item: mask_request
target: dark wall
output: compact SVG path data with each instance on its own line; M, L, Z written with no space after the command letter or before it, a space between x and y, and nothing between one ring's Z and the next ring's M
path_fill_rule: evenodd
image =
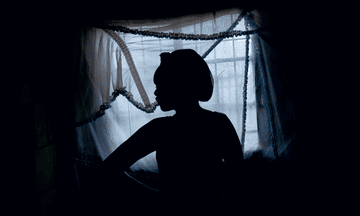
M38 215L56 215L62 210L68 210L71 199L76 197L77 186L73 165L69 158L71 146L74 146L73 133L71 126L73 119L73 113L71 77L73 65L75 36L79 26L79 21L69 19L60 21L54 20L30 27L28 31L26 49L27 56L20 64L25 66L20 75L21 108L20 117L21 121L20 130L24 132L17 137L19 145L17 151L19 156L13 170L19 170L17 179L18 199L22 200L25 205L20 208L15 209L27 213L34 211Z

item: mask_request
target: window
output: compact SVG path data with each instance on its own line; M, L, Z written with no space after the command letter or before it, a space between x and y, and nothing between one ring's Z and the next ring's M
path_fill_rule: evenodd
M245 63L246 36L242 36L224 39L205 59L214 77L214 91L211 100L207 102L200 102L201 106L206 109L221 112L226 114L232 122L238 134L241 139L242 127L243 99L243 94ZM178 49L193 49L200 53L204 53L215 41L196 41L174 40L156 38L125 34L119 34L128 45L133 58L144 86L147 91L150 102L155 102L155 97L153 94L155 87L153 83L153 74L160 63L159 53L164 52L171 52ZM247 112L245 142L244 151L254 150L258 148L257 119L255 97L254 75L252 63L253 59L250 39L249 53L250 55L249 64L247 94ZM207 22L188 26L168 32L173 32L195 34L206 34L206 28L214 24L211 21ZM159 108L151 115L151 119L163 116L175 115L175 111L163 113ZM142 121L143 115L133 115L132 121ZM233 30L244 30L243 21ZM128 111L123 113L128 116ZM123 71L126 72L126 64ZM146 123L144 121L139 127ZM130 109L136 109L135 107Z

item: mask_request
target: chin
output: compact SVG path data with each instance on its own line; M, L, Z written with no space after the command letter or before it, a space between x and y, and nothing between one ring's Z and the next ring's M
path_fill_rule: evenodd
M169 111L170 111L170 109L166 109L162 107L160 107L162 111L166 112Z
M161 110L165 112L173 110L173 108L162 105L160 105Z

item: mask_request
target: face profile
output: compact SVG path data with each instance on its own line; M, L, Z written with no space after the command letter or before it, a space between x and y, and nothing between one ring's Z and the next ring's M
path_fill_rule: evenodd
M154 94L159 105L162 111L176 110L177 113L190 113L191 110L195 112L202 109L199 104L199 101L208 101L211 97L213 90L213 79L209 68L207 64L200 55L191 49L184 49L180 50L176 50L171 53L160 53L161 63L154 75L154 83L156 87Z
M155 97L156 95L156 100L158 103L162 111L167 112L165 111L170 111L176 108L174 107L176 101L174 99L174 95L169 87L165 85L158 84L154 93Z

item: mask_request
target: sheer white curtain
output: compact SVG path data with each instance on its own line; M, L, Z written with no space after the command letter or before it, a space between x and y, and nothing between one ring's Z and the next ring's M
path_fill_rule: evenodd
M100 110L100 106L111 101L113 91L125 88L132 100L140 103L145 108L154 109L155 95L154 97L155 86L153 82L153 75L160 62L160 52L171 52L178 49L194 49L202 56L217 40L176 40L111 31L92 27L84 27L78 37L79 43L78 48L81 52L81 60L78 65L79 73L76 83L78 88L74 97L75 101L75 114L76 122L81 122L89 118ZM77 158L90 163L102 161L137 130L152 119L175 114L175 111L163 112L157 107L153 113L147 113L133 105L124 96L120 95L110 104L111 108L106 109L106 114L92 122L75 128L78 145ZM224 40L204 58L208 64L214 78L214 93L209 102L199 102L203 108L224 113L228 116L238 133L240 139L242 134L243 94L245 63L245 36L235 36ZM200 16L189 16L172 20L160 20L156 22L144 21L107 21L108 26L121 26L142 31L191 34L212 34L226 31L232 25L242 12L238 10L227 10ZM245 154L255 150L259 147L255 93L254 54L252 38L250 34L250 55L247 90L247 106L246 133L244 146ZM155 157L155 151L147 156L141 159L130 168L134 172L158 172ZM244 19L242 19L233 30L245 31ZM121 39L113 40L120 37Z

